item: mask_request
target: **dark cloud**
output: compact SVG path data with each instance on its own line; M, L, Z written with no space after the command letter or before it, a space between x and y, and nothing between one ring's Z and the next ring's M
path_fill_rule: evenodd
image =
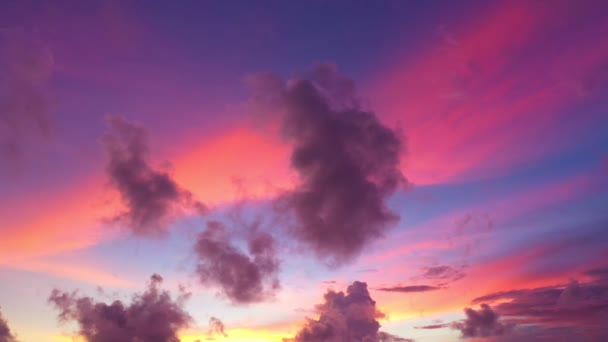
M109 304L97 302L92 298L83 296L79 297L76 292L68 293L57 290L53 290L48 300L59 312L58 319L63 322L74 321L79 325L79 333L87 342L130 341L138 341L179 342L177 334L180 329L187 328L193 320L183 307L183 298L179 297L174 301L167 291L162 291L158 288L163 279L157 274L152 276L147 290L141 294L135 295L130 305L125 305L120 300L116 300Z
M463 338L499 336L511 331L512 325L503 323L499 321L499 316L488 304L481 304L480 310L475 310L471 308L465 308L464 311L467 317L464 321L451 323L451 327L454 329L460 330Z
M535 327L534 333L538 334L559 331L566 329L571 336L575 336L574 340L586 341L591 340L600 340L608 337L608 328L605 323L608 319L608 284L602 281L591 281L583 284L573 280L567 286L556 286L528 289L519 289L494 293L474 299L473 303L486 302L495 302L494 307L502 316L526 325ZM595 275L602 274L596 269L589 271Z
M0 311L0 342L17 342L14 335L12 334L7 322L3 317L2 313Z
M145 236L158 236L164 234L171 218L178 209L188 207L203 213L206 208L199 202L194 200L190 192L180 188L167 172L155 170L149 165L148 157L149 151L146 130L141 126L119 117L107 117L107 124L109 128L103 138L103 143L108 157L107 172L113 186L117 188L126 207L126 211L118 215L114 220L126 223L136 235Z
M317 255L333 264L348 262L358 255L367 244L383 236L384 232L399 220L399 216L387 206L387 200L399 187L408 184L399 168L403 143L395 131L383 125L373 113L362 109L354 95L354 82L338 75L335 66L323 63L313 71L308 79L299 79L283 82L276 77L266 74L249 80L254 88L253 100L257 103L264 102L259 108L266 108L268 112L279 113L284 135L293 146L291 157L291 165L300 177L294 189L285 193L278 205L279 209L290 213L295 220L294 229L296 235L310 246Z
M15 158L20 156L23 143L33 138L48 138L51 134L50 114L57 105L47 89L47 84L53 69L54 63L53 56L49 48L32 34L20 29L5 29L0 31L0 157Z
M378 288L377 291L392 292L408 293L421 292L425 292L437 290L441 289L440 287L425 285L415 285L411 286L399 286Z
M325 302L317 306L316 310L319 315L318 319L309 319L293 339L287 339L284 341L299 342L373 342L410 341L405 339L379 331L380 327L379 319L386 316L376 308L376 303L370 296L366 283L355 281L347 289L346 293L330 290L324 295Z
M269 234L259 231L253 231L248 241L248 254L241 251L231 244L228 233L222 223L215 221L209 221L205 230L198 235L195 247L195 252L198 256L197 275L203 285L217 286L221 289L221 293L234 303L242 304L262 301L274 296L275 292L280 288L278 277L279 263L274 239Z
M422 329L431 330L445 328L450 327L450 324L446 323L442 324L435 324L423 326L417 327L414 328L418 329Z

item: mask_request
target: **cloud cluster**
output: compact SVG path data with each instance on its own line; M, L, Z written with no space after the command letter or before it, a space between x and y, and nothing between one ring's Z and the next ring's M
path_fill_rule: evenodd
M528 289L518 289L490 294L474 299L473 303L494 302L494 309L503 316L530 326L536 326L536 330L567 329L569 334L579 340L591 339L608 336L608 327L604 324L608 318L608 284L603 277L605 270L600 268L586 272L597 277L591 281L583 283L573 280L566 286L556 286Z
M108 130L102 139L108 159L107 172L112 184L120 193L122 200L127 208L125 212L118 215L115 220L121 222L125 222L134 234L141 236L159 236L166 232L167 225L175 211L186 206L202 212L206 210L204 205L193 199L192 194L178 185L168 173L153 169L150 165L148 159L149 150L146 130L141 126L119 117L112 116L107 118Z
M467 317L464 321L452 323L451 327L454 329L460 330L463 338L481 337L500 336L508 332L512 329L511 325L503 323L499 321L499 316L488 304L481 304L480 310L475 310L471 308L465 308L464 312Z
M21 29L5 29L0 31L0 157L16 158L20 156L23 143L31 138L48 138L51 133L50 114L55 107L55 102L46 87L54 66L53 55L48 47L33 35Z
M433 329L450 328L460 330L463 338L497 336L499 341L509 342L514 341L599 341L608 336L608 328L605 323L608 318L608 268L601 267L588 270L584 274L593 278L583 284L573 279L568 285L563 285L529 289L517 289L492 293L473 299L472 304L481 304L480 310L465 308L466 320L449 323L440 323L417 327L417 329ZM506 323L499 320L499 315L505 319ZM493 303L493 309L486 303Z
M264 232L254 231L248 242L248 253L244 253L232 244L226 228L221 222L209 221L204 231L199 234L194 249L198 259L196 272L202 284L219 287L223 295L236 304L244 304L262 301L274 296L275 292L280 288L278 277L279 263L275 242L271 235Z
M361 109L354 95L354 83L338 74L334 65L322 64L311 73L309 79L298 79L285 82L271 75L262 75L252 81L254 89L254 100L265 102L265 108L279 114L284 136L292 144L291 165L300 178L295 187L284 195L278 207L291 213L295 220L294 229L296 235L310 246L319 257L333 264L348 262L358 255L368 243L381 237L388 228L399 220L399 216L388 207L387 200L399 187L407 183L399 168L403 144L398 134L381 123L374 113Z
M284 340L292 342L371 342L410 341L393 335L379 331L380 327L379 319L386 316L376 308L376 303L369 294L366 283L355 281L347 289L346 293L330 290L324 295L325 302L317 306L316 310L319 315L318 319L309 319L293 339Z
M159 286L163 278L155 274L151 276L148 288L144 293L135 295L130 305L123 304L119 299L109 304L98 302L89 297L79 297L76 292L68 293L57 290L53 290L48 300L59 312L59 320L63 322L74 321L79 325L79 333L87 342L128 341L148 341L179 342L177 334L180 329L187 328L193 320L183 307L184 298L172 299L167 291L161 291Z
M7 322L3 317L1 311L0 313L0 342L17 342L14 336L9 327Z

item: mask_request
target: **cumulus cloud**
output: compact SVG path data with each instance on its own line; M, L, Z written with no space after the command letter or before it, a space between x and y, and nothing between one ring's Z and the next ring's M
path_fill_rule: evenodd
M145 292L134 296L131 304L125 305L120 300L116 300L109 304L102 302L97 302L92 298L84 296L79 297L76 292L69 293L54 289L48 300L59 312L58 318L61 322L74 321L79 325L79 333L87 342L126 341L148 341L179 342L177 334L179 330L189 327L192 321L191 316L184 310L183 305L184 298L172 299L167 291L162 291L159 287L163 278L154 273L151 277L148 288Z
M308 244L319 257L337 265L351 260L358 255L367 244L383 236L384 232L399 220L399 216L387 206L387 200L399 187L408 184L399 167L403 143L395 131L382 124L374 113L361 108L355 96L354 82L339 75L334 65L322 64L310 73L308 79L297 79L283 82L278 77L266 74L251 79L254 102L265 104L258 107L278 115L285 138L292 144L291 165L299 177L294 189L285 193L279 202L279 208L291 214L294 219L295 235Z
M274 238L266 232L254 231L247 242L248 253L244 253L232 244L226 228L221 222L209 221L204 231L199 234L195 246L195 252L198 257L197 274L202 284L219 287L223 295L236 304L243 304L257 302L272 298L280 286L278 278L279 264Z
M460 330L463 338L481 337L500 336L510 331L512 327L511 325L500 322L498 314L492 310L490 306L482 303L479 310L475 310L471 308L465 308L464 312L467 317L464 321L452 323L451 327L454 329Z
M4 318L1 312L0 313L0 342L17 342L14 335L12 334L7 322Z
M23 143L32 138L48 138L52 131L49 117L56 105L47 88L48 82L54 66L53 56L48 46L32 34L20 29L5 29L0 31L0 157L16 158L20 156Z
M386 316L376 308L376 302L372 299L364 282L354 281L347 289L346 293L329 290L324 297L324 303L317 305L316 310L319 316L317 320L309 318L305 324L294 338L284 340L294 342L371 342L410 341L399 337L379 331L380 327L379 319Z
M413 285L411 286L398 286L378 288L377 290L379 291L390 292L411 293L418 292L425 292L437 290L441 289L440 287L425 285Z
M204 205L194 199L191 193L179 187L169 174L163 171L153 169L150 165L148 159L149 151L147 137L147 132L142 126L128 121L120 117L112 116L107 118L108 130L102 139L108 159L107 172L112 184L119 192L126 208L125 212L119 214L114 220L126 224L134 234L142 236L158 236L164 234L170 220L177 210L187 207L192 208L202 213L206 210Z

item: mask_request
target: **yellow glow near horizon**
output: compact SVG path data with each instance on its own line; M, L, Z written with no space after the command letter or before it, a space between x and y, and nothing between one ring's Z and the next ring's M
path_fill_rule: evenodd
M285 338L291 337L294 335L283 332L279 332L262 329L263 330L249 329L232 329L226 332L228 336L224 337L220 335L214 335L215 340L225 342L240 342L244 341L251 342L281 342ZM194 342L198 340L204 341L209 337L204 334L191 334L179 336L182 342Z
M60 342L85 342L87 341L83 338L75 335L54 335L56 336L51 336L51 340L53 341Z

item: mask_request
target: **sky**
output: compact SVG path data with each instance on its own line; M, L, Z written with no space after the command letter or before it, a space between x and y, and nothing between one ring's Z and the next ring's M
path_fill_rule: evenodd
M319 341L334 342L431 341L602 341L608 338L608 82L608 3L604 1L271 1L8 1L0 3L0 342L109 341Z

